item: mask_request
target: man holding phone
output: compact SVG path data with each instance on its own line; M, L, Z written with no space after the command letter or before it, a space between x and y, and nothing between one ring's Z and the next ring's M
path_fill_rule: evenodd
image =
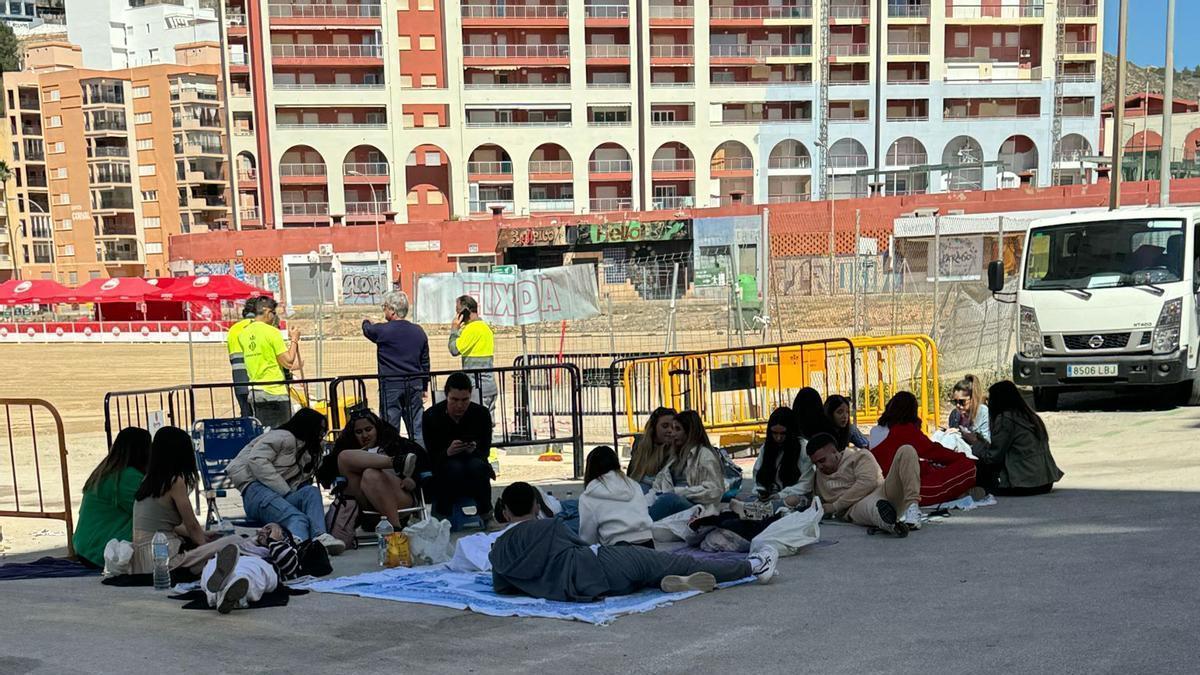
M492 425L491 415L485 407L472 401L472 380L465 373L455 373L446 378L444 387L445 399L423 412L423 429L425 446L433 471L434 513L443 518L449 517L455 503L464 498L472 499L477 507L479 516L486 521L491 512L491 481L496 477L488 460L491 447Z
M489 325L480 317L477 300L468 295L463 295L456 299L456 315L449 338L449 350L452 356L461 356L463 370L494 368L494 334ZM477 379L480 390L478 399L489 412L494 412L494 404L497 394L497 389L493 372L479 374Z

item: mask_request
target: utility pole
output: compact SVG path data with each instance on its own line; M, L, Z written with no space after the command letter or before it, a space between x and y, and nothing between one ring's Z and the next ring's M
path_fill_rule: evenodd
M1128 8L1128 0L1120 0L1118 42L1118 64L1114 111L1114 121L1112 135L1112 150L1111 155L1109 209L1114 211L1120 207L1120 190L1122 155L1121 135L1123 130L1125 89L1127 68L1126 63Z
M1173 158L1172 129L1174 65L1173 60L1175 0L1167 0L1166 34L1165 39L1166 48L1165 63L1164 105L1162 139L1160 155L1160 189L1159 206L1167 206L1170 202L1171 163Z

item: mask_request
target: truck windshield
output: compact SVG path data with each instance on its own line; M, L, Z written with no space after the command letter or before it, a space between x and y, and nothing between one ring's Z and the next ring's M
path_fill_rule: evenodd
M1184 221L1172 219L1132 219L1128 220L1063 224L1031 230L1025 273L1025 288L1031 290L1108 288L1177 282L1182 280L1185 244Z

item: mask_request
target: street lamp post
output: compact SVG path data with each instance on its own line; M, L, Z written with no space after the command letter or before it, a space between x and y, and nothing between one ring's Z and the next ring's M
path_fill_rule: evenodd
M1170 201L1169 193L1171 177L1172 145L1172 126L1174 75L1174 28L1175 0L1168 0L1166 23L1165 50L1165 68L1164 107L1162 141L1160 155L1160 206L1167 206Z
M376 191L374 183L368 183L372 196L372 210L375 215L375 237L376 261L381 279L381 291L386 284L386 280L391 278L383 267L380 230L381 218L387 218L390 213L393 219L396 212L384 209ZM344 174L354 176L367 177L363 173L350 169L346 169Z

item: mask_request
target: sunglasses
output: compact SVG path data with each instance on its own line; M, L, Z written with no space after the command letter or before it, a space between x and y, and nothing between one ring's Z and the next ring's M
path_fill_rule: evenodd
M952 397L951 402L955 405L961 407L965 407L970 403L969 399L953 399Z

